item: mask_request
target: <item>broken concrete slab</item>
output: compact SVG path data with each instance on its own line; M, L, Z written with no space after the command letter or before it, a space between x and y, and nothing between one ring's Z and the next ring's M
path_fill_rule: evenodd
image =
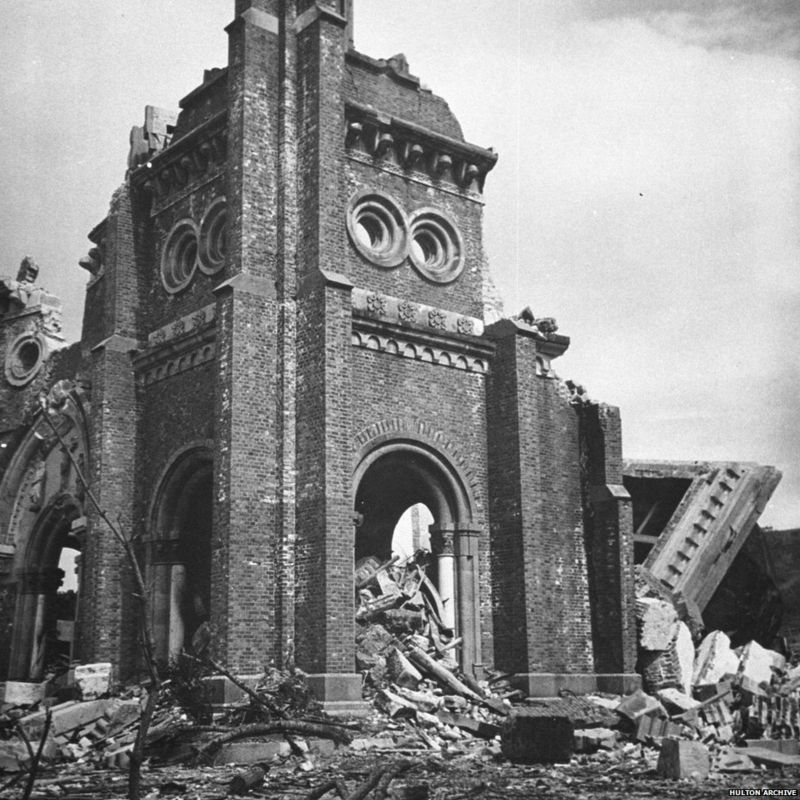
M642 648L653 651L659 651L667 649L677 633L678 615L672 605L660 599L648 597L643 597L636 600L636 616L639 633L639 643Z
M743 753L730 750L721 751L715 766L718 772L741 772L750 771L755 769L755 764L748 756Z
M698 780L707 778L710 770L710 762L708 748L700 742L674 739L664 739L662 743L656 770L660 776L670 779L677 780L688 778Z
M768 767L772 767L795 766L800 765L800 755L794 755L782 752L767 747L759 746L760 747L734 748L734 753L747 755L751 760L757 764L763 764Z
M695 648L692 633L688 625L684 621L679 621L676 635L673 644L679 670L677 678L684 694L692 695L692 683L695 657Z
M657 698L671 715L682 714L693 709L700 707L701 703L690 696L674 688L668 688L657 691L656 696Z
M92 700L90 701L72 701L54 706L50 709L52 718L50 731L54 737L63 736L75 730L89 725L104 717L111 701L105 700ZM46 711L39 711L21 718L18 722L30 740L38 739L44 727L46 715Z
M228 742L221 747L214 759L214 765L234 764L241 765L248 765L271 762L275 759L288 757L291 753L291 749L288 743L283 740L274 739L265 741L248 741Z
M30 706L40 702L44 699L47 685L46 682L37 682L7 681L5 685L4 700L5 703L12 706Z
M569 763L574 749L574 725L566 716L555 717L533 716L525 713L524 708L514 712L505 719L501 731L501 747L503 755L511 761L526 763Z
M763 647L754 640L744 646L739 662L738 674L740 678L747 678L758 685L764 683L769 684L775 672L784 671L786 664L786 658L781 654Z
M758 748L771 750L784 753L788 755L796 755L800 754L800 742L796 739L745 739L745 744L747 748Z
M713 631L704 638L697 651L692 683L696 686L716 683L726 677L736 675L739 668L739 660L736 654L731 650L729 637L721 631Z
M618 714L635 723L640 717L653 715L661 717L667 717L666 711L660 702L655 698L647 694L641 690L637 691L625 697L615 709Z

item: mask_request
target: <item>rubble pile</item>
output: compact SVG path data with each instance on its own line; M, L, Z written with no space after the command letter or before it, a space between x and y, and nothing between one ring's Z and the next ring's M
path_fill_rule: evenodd
M706 781L727 785L735 774L738 785L780 786L800 773L800 666L790 666L781 654L753 642L734 649L724 631L713 631L699 639L700 627L690 608L643 585L636 607L643 688L626 696L602 694L532 699L511 688L510 675L490 672L478 680L458 669L458 638L448 621L448 609L427 574L424 552L405 562L364 559L357 566L357 665L364 678L365 716L347 721L325 717L310 694L301 671L267 670L262 676L237 679L221 665L187 656L169 673L146 742L146 771L163 786L192 786L197 798L244 794L283 798L330 797L459 797L477 793L487 797L572 796L579 788L591 797L617 798L644 785L652 793L665 782L689 780L684 796L701 797ZM0 773L23 774L31 762L31 751L43 737L41 770L48 796L74 797L62 787L81 786L76 797L112 797L120 785L108 775L123 775L135 739L146 692L136 685L116 696L102 664L77 670L79 699L56 704L49 699L29 707L5 705L0 714Z

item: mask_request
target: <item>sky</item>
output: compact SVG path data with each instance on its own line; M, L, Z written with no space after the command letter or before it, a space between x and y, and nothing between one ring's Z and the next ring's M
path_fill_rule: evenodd
M499 151L499 162L486 181L485 239L493 274L510 315L529 305L537 316L554 316L573 344L555 366L560 376L583 384L592 398L621 407L626 458L753 461L777 466L785 476L760 521L778 528L800 527L800 358L794 329L800 310L800 3L791 0L355 0L355 46L374 58L406 53L412 73L449 102L470 141ZM65 300L65 334L78 338L86 274L76 264L90 246L85 234L106 215L111 192L123 181L131 126L142 124L145 104L172 108L201 81L203 69L226 64L226 24L232 19L234 0L52 0L35 4L5 4L0 42L0 142L0 274L14 275L23 256L30 253L41 266L40 282Z

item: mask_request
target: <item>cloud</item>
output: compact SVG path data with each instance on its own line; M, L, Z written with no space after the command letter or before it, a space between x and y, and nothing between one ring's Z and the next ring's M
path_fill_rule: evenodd
M739 0L650 0L646 5L636 0L584 0L583 11L588 18L595 19L626 17L643 20L660 32L682 42L710 49L719 49L800 58L800 8L795 0L761 0L756 3Z

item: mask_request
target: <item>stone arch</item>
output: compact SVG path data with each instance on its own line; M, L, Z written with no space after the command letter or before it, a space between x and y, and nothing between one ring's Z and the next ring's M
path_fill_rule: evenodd
M478 539L479 532L476 526L477 510L473 491L467 475L447 447L443 436L431 437L395 420L379 424L370 438L362 438L356 453L353 481L357 527L355 538L356 559L372 554L383 560L390 556L392 535L399 519L408 508L418 503L426 505L435 520L431 528L433 575L446 609L446 620L462 639L462 666L471 670L481 663L480 637Z
M202 637L211 611L211 541L213 498L213 459L211 441L195 441L175 452L158 478L149 511L149 543L148 574L153 587L153 628L157 657L165 663L176 658L182 650L191 648L193 639Z
M58 614L59 591L65 573L59 568L59 558L65 547L83 551L85 526L84 513L85 489L77 474L76 463L85 477L89 476L89 451L84 396L71 382L61 381L57 387L63 390L63 403L54 421L70 455L65 452L40 412L34 416L4 474L0 492L0 542L3 546L0 561L0 580L8 600L2 625L10 624L11 634L3 644L2 661L7 661L7 674L12 681L39 681L58 651L67 659L73 657L72 646L80 621L80 580L76 595L69 599L69 618Z

